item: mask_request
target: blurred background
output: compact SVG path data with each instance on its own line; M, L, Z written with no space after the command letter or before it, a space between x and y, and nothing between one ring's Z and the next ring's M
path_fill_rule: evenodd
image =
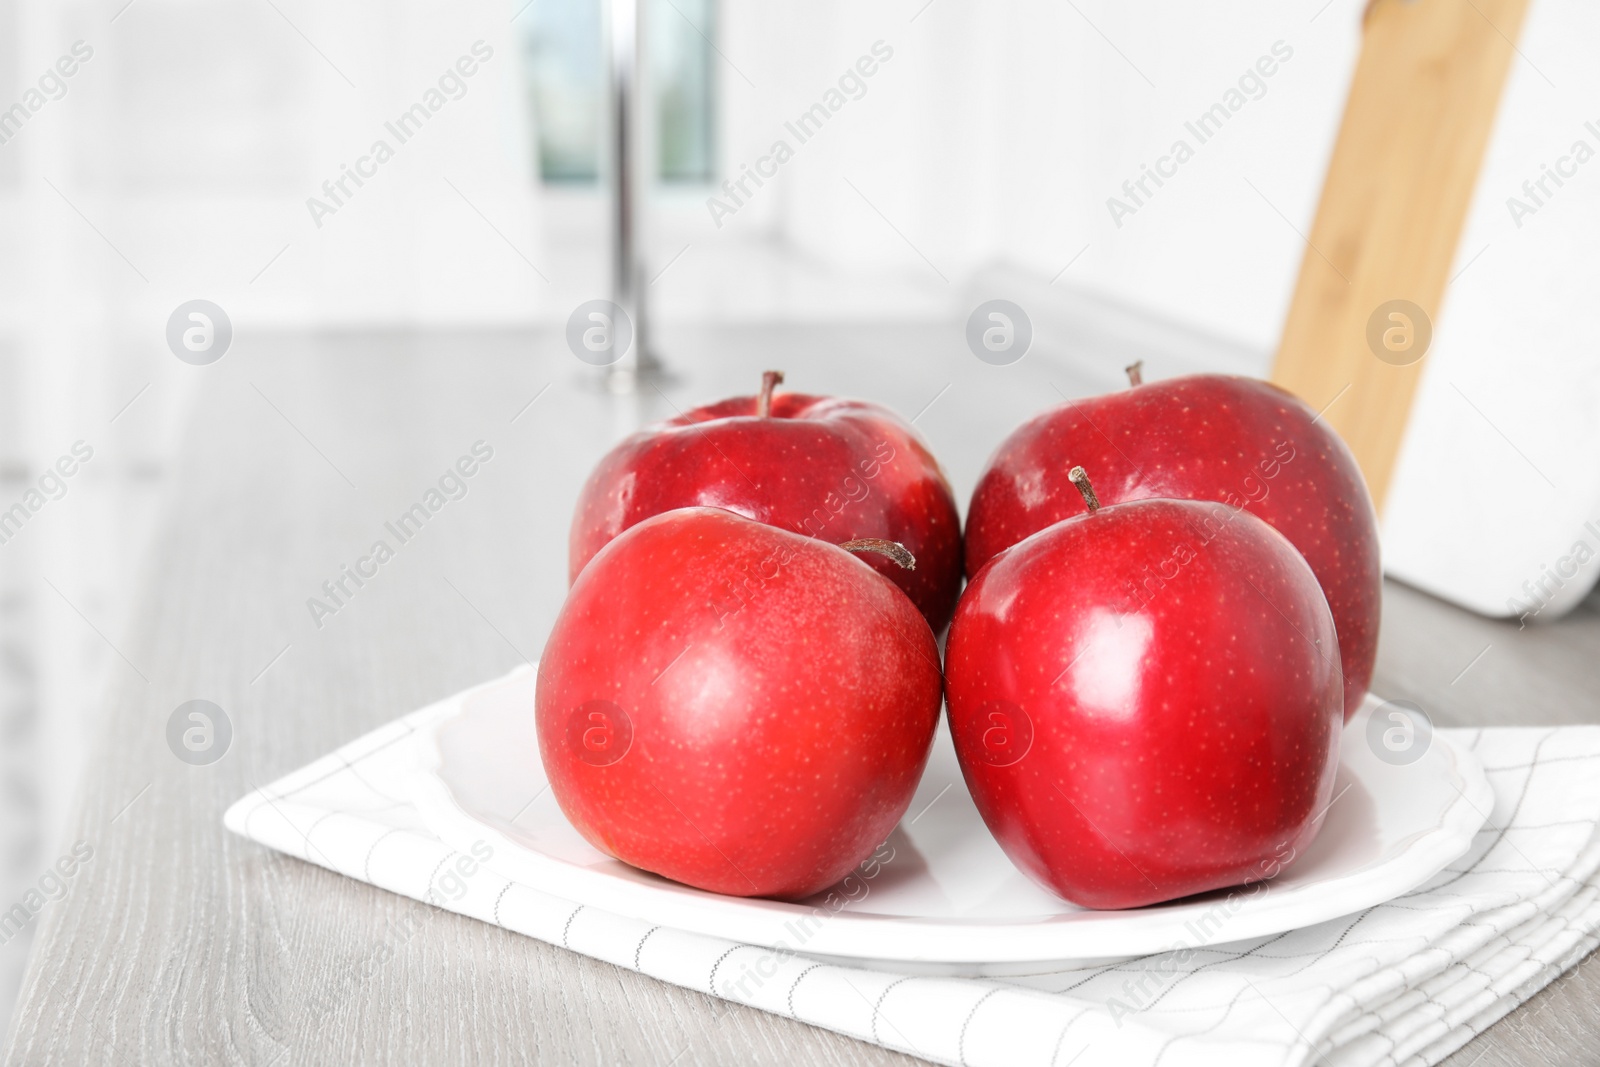
M506 344L559 332L578 303L610 295L603 6L600 0L363 0L335 5L299 0L0 0L0 508L8 507L79 440L94 450L66 490L0 546L0 902L16 899L57 852L107 685L140 669L117 652L134 604L168 594L145 570L164 500L181 491L182 452L205 449L185 432L204 369L174 360L164 331L175 307L198 298L227 309L236 353L268 337L433 335ZM1362 0L1244 0L1219 8L1176 1L1038 0L755 3L748 0L642 0L654 86L649 223L642 233L649 296L680 405L708 398L682 328L834 326L845 336L890 324L959 326L979 299L1002 293L1030 308L1039 354L1084 388L1114 385L1122 365L1074 364L1089 333L1181 338L1197 366L1265 375L1284 321L1360 45ZM0 1018L10 1013L32 929L0 946ZM986 431L949 465L962 501L996 437ZM1245 102L1202 143L1185 129L1230 91ZM1164 182L1137 183L1181 137L1197 147ZM918 427L948 441L967 433L955 412ZM793 127L821 101L830 116L802 140ZM393 127L421 101L429 112L397 137ZM552 379L579 395L575 360ZM727 188L753 168L767 170L763 183ZM829 389L791 373L794 388ZM894 355L914 371L917 351ZM766 163L781 139L792 151Z

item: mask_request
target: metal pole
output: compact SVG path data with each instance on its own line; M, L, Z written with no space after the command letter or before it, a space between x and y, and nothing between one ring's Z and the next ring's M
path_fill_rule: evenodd
M610 186L612 217L612 300L626 312L634 326L632 350L608 370L607 385L612 392L631 392L646 380L660 377L664 369L653 349L646 289L648 282L640 239L652 173L652 122L645 57L644 0L609 0L609 108L611 117Z

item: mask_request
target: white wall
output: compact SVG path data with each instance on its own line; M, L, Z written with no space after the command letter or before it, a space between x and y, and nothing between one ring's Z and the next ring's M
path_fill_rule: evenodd
M722 232L768 234L832 264L902 271L940 286L938 272L955 281L992 261L1014 262L1050 279L1087 246L1063 279L1267 350L1275 344L1304 245L1295 231L1308 232L1359 44L1360 0L1202 5L1156 0L1133 4L1004 0L977 6L946 0L906 0L885 8L823 0L800 11L730 3L724 51L758 86L725 69L728 171L766 151L787 120L818 99L846 67L880 38L895 50L862 99L850 102ZM1183 129L1280 40L1294 53L1218 135L1203 146ZM1105 202L1181 136L1197 148L1195 157L1137 213L1115 226Z
M1106 293L1263 349L1275 341L1314 206L1359 40L1359 0L1236 3L1224 12L1169 0L1110 2L903 0L879 7L832 0L781 5L725 0L718 39L723 168L735 176L783 136L797 155L721 229L712 222L703 193L666 190L657 203L651 242L657 264L690 247L655 290L664 316L765 316L782 309L768 272L729 268L778 247L852 283L792 292L800 314L860 313L929 314L949 289L991 262L1019 265L1049 280L1087 246L1060 282ZM17 0L28 24L18 70L32 71L80 36L97 48L65 99L50 105L2 155L23 157L0 237L21 217L62 211L47 176L100 224L152 283L120 293L130 312L159 323L174 304L204 291L239 317L267 322L553 322L604 285L602 213L591 195L544 197L530 178L529 129L507 2L321 5L285 0L292 28L268 6L219 7L196 0L141 0L111 24L97 7ZM337 214L314 226L306 203L479 38L496 50L462 99L450 104ZM1139 213L1114 226L1105 201L1185 134L1184 127L1281 39L1294 57ZM801 146L784 128L881 39L895 53L815 139ZM113 287L136 281L116 259L95 266ZM32 278L23 270L10 277L25 293Z

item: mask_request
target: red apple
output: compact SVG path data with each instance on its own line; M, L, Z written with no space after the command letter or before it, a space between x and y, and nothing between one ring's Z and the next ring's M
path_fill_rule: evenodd
M1214 503L1149 499L1110 506L1057 524L1004 551L968 586L955 615L947 648L946 680L952 736L968 787L990 831L1020 870L1071 902L1091 908L1130 908L1272 877L1301 854L1320 828L1337 769L1343 702L1334 622L1311 569L1286 539L1249 513Z
M887 409L861 401L790 393L771 395L783 375L767 371L760 394L725 400L643 429L623 441L604 457L581 491L569 538L569 575L573 580L603 546L632 525L668 510L708 505L835 544L867 536L903 543L918 563L915 571L902 571L884 559L869 562L910 597L936 632L948 623L961 583L960 520L952 492L936 460L914 430Z
M1306 559L1322 587L1337 626L1344 683L1345 717L1354 715L1368 689L1376 655L1381 603L1381 574L1376 515L1359 468L1345 443L1301 401L1270 383L1245 378L1203 375L1139 385L1136 365L1129 369L1135 387L1118 393L1066 403L1036 416L1012 433L994 453L973 494L966 527L966 571L971 578L997 553L1058 521L1084 513L1084 503L1066 475L1075 463L1091 471L1100 498L1108 505L1149 497L1219 501L1244 508L1285 535Z
M545 648L537 680L536 711L540 753L554 796L572 824L595 847L627 863L703 889L734 895L800 899L838 882L885 840L908 806L928 757L941 703L938 648L925 619L894 585L844 548L711 508L692 508L645 519L605 547L577 577ZM901 547L875 541L853 546L887 550L910 564Z

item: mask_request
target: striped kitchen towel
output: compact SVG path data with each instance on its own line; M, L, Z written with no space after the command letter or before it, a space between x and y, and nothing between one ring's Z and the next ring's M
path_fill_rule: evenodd
M1577 963L1600 942L1600 727L1457 731L1455 736L1480 757L1495 792L1495 808L1468 852L1418 890L1364 911L1286 934L1010 979L929 977L831 963L625 918L511 882L480 866L468 880L453 875L463 858L431 832L408 798L407 781L419 766L418 730L455 711L453 698L412 713L237 801L224 816L227 828L262 844L374 885L679 985L945 1064L1008 1067L1335 1065L1434 1064Z

